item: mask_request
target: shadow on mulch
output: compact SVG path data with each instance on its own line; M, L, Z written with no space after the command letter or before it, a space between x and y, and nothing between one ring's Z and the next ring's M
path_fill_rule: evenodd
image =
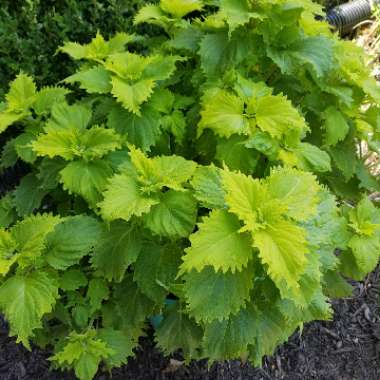
M380 380L380 312L379 307L380 281L380 271L376 270L365 282L356 284L354 297L332 302L336 314L333 322L314 322L306 326L301 336L297 332L286 344L279 348L273 357L265 359L263 369L255 369L248 365L235 361L214 365L209 370L205 361L191 363L188 367L182 366L174 370L173 363L179 363L164 357L153 347L152 339L142 338L141 347L137 351L135 359L131 360L128 365L113 371L112 376L105 374L99 374L96 380L257 380ZM16 345L13 339L8 337L6 323L1 320L0 327L0 380L73 380L73 375L49 370L48 353L38 349L29 352L20 345Z

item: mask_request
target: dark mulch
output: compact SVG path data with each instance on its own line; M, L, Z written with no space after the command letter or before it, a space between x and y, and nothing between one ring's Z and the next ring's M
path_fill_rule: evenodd
M380 271L376 271L365 282L355 284L355 297L332 302L336 318L331 322L314 322L305 327L302 336L295 334L288 343L278 349L273 358L266 359L262 369L255 369L247 364L242 365L239 361L216 364L209 369L206 362L195 362L188 366L180 366L175 370L179 357L165 359L154 347L150 338L143 338L135 359L131 360L127 366L113 371L113 380L227 380L376 380L380 379L380 312L379 308L380 280ZM20 345L16 345L13 338L8 338L6 324L1 320L0 327L0 380L72 380L74 375L49 370L48 353L38 349L29 352ZM107 374L99 374L96 380L108 380L112 378Z

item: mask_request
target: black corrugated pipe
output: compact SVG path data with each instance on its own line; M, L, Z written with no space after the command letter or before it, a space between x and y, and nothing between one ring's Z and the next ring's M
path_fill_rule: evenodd
M375 4L379 4L380 0L355 0L338 6L337 6L328 11L326 19L333 26L338 30L341 35L349 33L357 24L370 18L373 12L373 8Z

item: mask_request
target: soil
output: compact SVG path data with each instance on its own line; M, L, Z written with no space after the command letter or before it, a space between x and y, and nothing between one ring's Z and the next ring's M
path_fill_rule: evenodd
M256 369L247 364L236 361L216 364L209 369L205 361L194 362L187 366L182 364L179 354L167 359L154 348L152 337L141 339L141 347L137 350L135 359L131 359L128 365L114 371L110 374L99 373L95 380L237 380L380 380L380 312L379 305L380 283L380 269L369 276L365 282L355 284L354 297L333 301L335 316L332 322L314 322L305 326L302 334L297 333L292 336L288 343L280 347L272 358L265 358L262 369ZM7 335L7 325L1 318L0 323L0 380L74 380L73 374L51 371L47 358L51 353L35 348L29 352Z

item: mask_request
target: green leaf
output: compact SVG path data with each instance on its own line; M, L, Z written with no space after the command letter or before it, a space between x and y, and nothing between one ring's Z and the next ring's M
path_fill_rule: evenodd
M14 140L14 147L16 151L18 156L24 161L28 163L33 164L38 156L35 153L32 148L32 143L35 139L36 137L33 133L25 132L17 136Z
M82 215L76 215L78 216L69 217L65 219L59 224L55 228L46 238L46 247L45 254L46 260L54 269L63 270L78 263L85 255L89 254L91 249L95 246L99 235L101 232L101 226L94 218Z
M298 148L296 149L296 153L300 159L304 160L306 168L309 166L313 170L317 172L327 172L331 171L331 160L329 155L324 151L320 149L316 146L308 143L300 143Z
M251 236L247 233L240 233L241 225L237 217L223 210L216 210L211 212L209 217L204 218L202 222L198 224L198 231L189 236L191 247L186 249L186 254L183 258L184 263L180 266L182 272L188 271L189 272L193 269L200 271L208 266L212 266L216 272L220 270L223 273L240 271L245 267L253 256Z
M86 90L87 93L92 94L97 93L102 94L106 94L110 93L112 88L111 83L111 76L107 70L101 66L96 66L86 70L80 71L70 76L63 81L66 83L71 84L76 82L80 82L80 88Z
M202 205L202 206L210 209L217 208L225 208L225 203L224 199L225 197L225 193L222 186L221 179L220 169L214 166L199 166L196 170L193 179L191 180L191 184L194 189L196 198Z
M164 21L168 20L161 8L157 5L152 4L148 4L144 6L143 6L135 16L134 19L134 24L136 25L147 22L147 23L152 22L158 22Z
M14 208L13 199L11 193L8 193L0 199L0 228L5 228L12 224L16 219L17 218L17 214Z
M232 314L236 314L240 309L244 307L249 297L250 292L253 287L254 273L254 268L250 265L239 272L232 273L230 271L226 273L216 272L211 267L207 267L200 272L192 271L184 276L185 283L184 286L184 293L188 306L189 314L194 317L197 321L210 322L217 319L222 320L227 318Z
M182 350L184 357L187 361L197 357L203 335L202 329L196 322L177 307L173 306L166 309L163 320L155 332L155 339L159 348L167 355L178 350Z
M130 331L133 329L139 328L143 323L152 313L155 306L155 302L149 299L132 280L132 275L126 277L121 284L117 284L115 288L115 293L114 297L118 301L115 308L122 317L124 328Z
M159 304L164 300L165 296L169 293L168 289L172 282L174 282L180 263L181 253L177 247L173 245L164 246L160 246L154 243L144 246L137 260L134 265L134 279L143 293L152 300Z
M83 272L79 269L71 269L67 270L63 273L59 283L59 288L65 291L73 291L86 286L88 282L87 278Z
M204 355L209 358L210 361L221 361L233 357L237 358L238 357L246 356L248 351L248 344L255 344L258 332L256 326L257 320L257 316L252 306L247 306L247 308L243 309L235 315L229 317L228 319L220 321L216 320L211 323L206 324L205 329L205 334L203 340Z
M336 298L351 297L353 292L353 288L340 274L335 271L329 271L324 274L323 280L324 284L324 293L328 295L329 297Z
M181 18L194 11L199 11L203 9L203 4L201 0L160 0L160 7L163 11L172 15L177 18Z
M22 113L27 111L35 101L36 87L32 77L22 73L20 73L16 78L10 85L10 89L6 96L7 106L7 110L13 112Z
M214 89L207 92L202 100L203 106L201 113L202 120L198 126L198 136L200 136L205 128L208 128L212 130L218 135L222 137L229 137L235 134L249 134L249 127L248 120L244 115L244 102L236 96L224 90L218 89Z
M40 208L43 199L48 192L40 187L40 182L34 174L30 174L24 177L23 177L20 183L16 188L14 192L14 204L16 208L17 212L19 216L23 216L30 215L35 210Z
M154 233L158 235L172 237L187 237L194 228L197 214L197 208L196 201L190 193L186 192L179 192L170 190L161 196L158 204L153 206L148 214L145 216L144 221L147 227Z
M325 123L324 127L326 131L325 140L325 144L330 146L334 146L339 142L344 140L347 135L349 131L349 126L343 114L333 107L330 107L326 109L324 116L325 118Z
M146 196L143 192L133 173L129 173L127 169L120 174L117 174L110 179L104 193L104 200L99 205L103 219L109 221L120 219L127 221L129 221L133 215L140 216L150 211L151 207L159 203L157 197Z
M112 176L112 169L105 161L97 160L90 162L80 160L71 162L62 170L60 172L60 181L65 189L71 194L81 195L93 208L100 200L102 191L106 188L108 178Z
M215 158L222 164L226 164L229 169L234 170L239 170L247 174L253 173L258 163L260 157L259 153L253 150L246 147L246 138L237 135L233 135L228 139L220 139L218 142Z
M135 262L142 249L142 245L141 234L137 226L129 224L123 221L117 221L110 224L109 230L104 230L99 237L91 256L91 261L94 268L109 281L121 282L128 267Z
M10 324L10 334L17 337L17 342L21 342L30 350L29 338L31 338L35 329L42 327L42 319L44 315L51 312L56 300L58 297L58 287L54 279L44 272L33 272L27 275L17 275L10 278L3 283L0 288L0 306Z
M108 126L116 131L122 136L126 136L127 141L131 143L145 152L150 150L150 148L156 144L161 134L160 121L159 123L160 115L148 105L143 105L141 108L141 116L129 112L120 106L114 107L108 116Z
M135 83L131 84L124 80L120 78L113 76L112 79L112 90L111 92L117 100L120 103L129 111L139 116L141 115L141 105L149 99L153 92L155 86L155 82L150 79L141 80Z
M113 350L113 352L110 356L105 359L105 362L109 368L120 367L125 364L127 364L128 357L134 356L133 349L137 346L138 342L132 337L130 332L127 333L123 331L117 330L110 328L102 328L97 331L97 335L99 339L106 343L109 348Z
M87 293L87 297L89 301L90 309L91 314L96 311L101 309L101 307L103 300L108 300L110 291L107 284L105 280L96 278L91 280L90 280Z
M79 334L75 332L71 332L67 339L66 344L62 347L60 351L50 358L50 360L62 366L73 366L74 368L76 377L80 380L92 380L96 374L101 361L111 357L116 353L103 340L96 338L96 334L95 330L89 330L83 334Z

